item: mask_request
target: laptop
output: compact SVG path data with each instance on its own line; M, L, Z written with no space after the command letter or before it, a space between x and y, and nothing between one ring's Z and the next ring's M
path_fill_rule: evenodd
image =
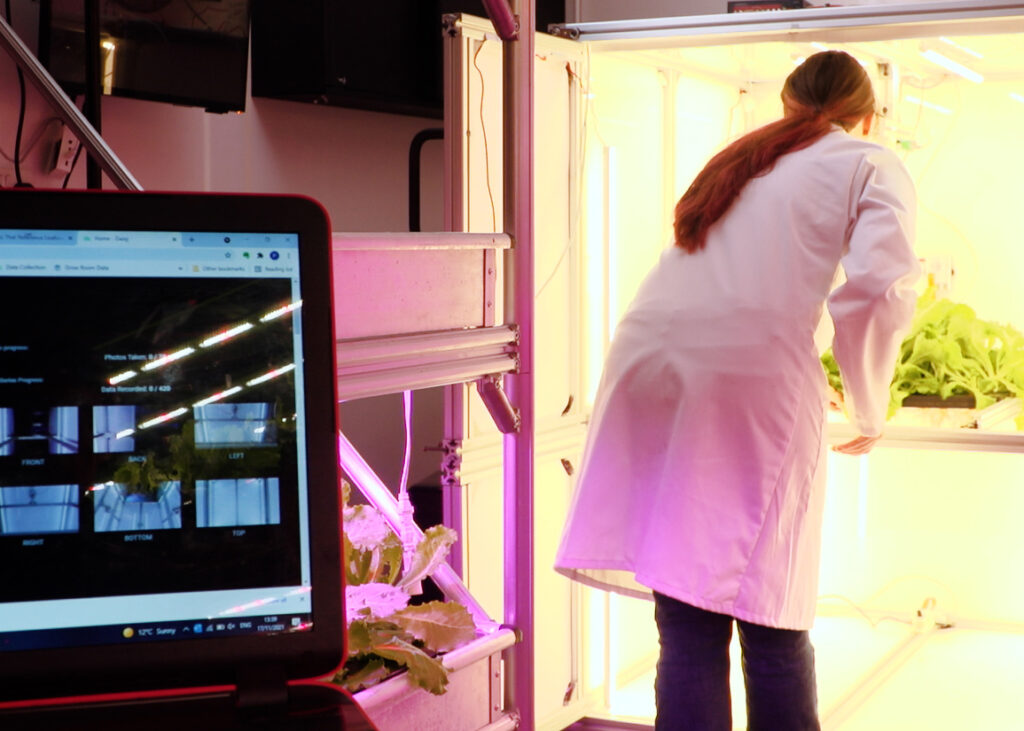
M344 623L337 460L334 343L329 222L320 205L302 197L16 190L0 192L0 728L371 728L351 698L335 686L315 680L330 675L344 658Z

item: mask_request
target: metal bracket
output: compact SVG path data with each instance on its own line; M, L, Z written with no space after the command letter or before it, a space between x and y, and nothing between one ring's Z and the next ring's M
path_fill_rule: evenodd
M442 452L441 463L441 483L443 488L450 489L459 487L461 483L462 439L446 439L441 442L440 447Z
M504 434L517 433L521 425L521 413L512 406L502 387L500 376L490 375L476 381L477 390L487 409L500 432Z

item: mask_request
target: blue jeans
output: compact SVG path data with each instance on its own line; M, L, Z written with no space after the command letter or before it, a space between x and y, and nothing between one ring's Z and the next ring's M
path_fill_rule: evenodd
M655 592L655 618L659 631L661 648L655 684L657 715L655 727L658 731L732 731L732 721L729 677L730 669L729 651L733 622L737 624L741 647L749 731L815 731L819 729L813 649L807 632L772 628L737 620L727 615L708 612Z

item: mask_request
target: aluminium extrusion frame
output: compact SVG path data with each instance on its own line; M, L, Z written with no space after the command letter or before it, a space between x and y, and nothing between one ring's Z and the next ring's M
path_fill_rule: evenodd
M684 37L687 45L707 45L724 43L720 36L731 35L730 42L745 40L793 40L795 35L816 30L819 40L828 40L820 35L832 29L848 32L857 29L872 40L887 39L886 27L891 26L905 37L909 25L918 25L918 35L939 35L946 31L944 25L968 20L978 22L981 28L1005 31L1005 17L1024 14L1024 4L1016 0L942 0L934 2L910 2L886 5L837 6L774 11L568 23L552 26L553 34L582 41L597 42L606 50L679 46Z
M343 401L409 390L473 381L494 375L513 372L518 366L516 351L517 330L509 325L432 333L342 340L337 341L338 383L338 399Z
M519 371L505 376L506 389L510 402L519 412L519 431L504 434L504 601L505 623L516 630L520 642L505 652L505 711L518 714L522 728L534 730L536 713L534 679L536 659L534 584L534 444L535 440L534 315L535 266L534 255L534 105L535 0L512 0L510 4L522 31L515 40L502 42L503 98L503 222L514 243L506 265L505 319L520 326Z

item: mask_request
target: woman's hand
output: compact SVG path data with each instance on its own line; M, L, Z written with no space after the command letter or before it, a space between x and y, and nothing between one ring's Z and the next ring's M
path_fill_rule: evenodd
M850 455L860 455L867 454L882 437L882 434L874 436L859 436L851 441L833 446L832 450L839 453Z
M829 410L843 412L844 404L844 399L843 394L830 385L827 388Z

